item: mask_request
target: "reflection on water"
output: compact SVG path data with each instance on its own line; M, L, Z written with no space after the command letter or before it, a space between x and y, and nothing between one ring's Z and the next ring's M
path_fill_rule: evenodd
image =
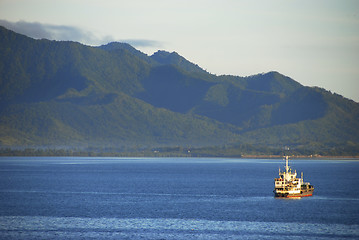
M24 238L28 239L40 237L44 239L64 238L116 238L120 237L131 238L138 238L143 237L149 239L157 239L161 236L167 239L235 239L239 237L242 239L252 239L278 237L282 239L304 239L326 239L327 237L339 239L342 238L359 238L359 225L304 223L264 222L232 221L218 221L187 219L132 219L110 218L87 218L65 217L48 217L8 216L6 217L0 217L0 232L3 237L18 239Z

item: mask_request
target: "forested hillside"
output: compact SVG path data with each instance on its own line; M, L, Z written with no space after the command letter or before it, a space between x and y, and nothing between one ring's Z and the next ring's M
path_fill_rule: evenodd
M303 149L312 151L341 149L342 153L359 151L359 104L323 89L303 86L294 80L277 72L272 72L246 77L213 75L176 53L161 51L149 56L124 43L111 43L98 47L91 47L74 42L35 40L0 27L0 148L30 147L75 148L97 147L102 148L135 149L178 146L185 147L228 146L240 146L244 144L260 147L279 148L285 145L297 149Z

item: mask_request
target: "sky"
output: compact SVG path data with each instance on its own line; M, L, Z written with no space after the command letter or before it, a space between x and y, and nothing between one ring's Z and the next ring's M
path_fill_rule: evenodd
M206 0L53 0L0 0L0 25L34 38L45 38L53 40L70 40L93 46L101 45L114 41L126 42L150 56L158 50L174 51L211 73L218 75L227 74L241 76L246 76L273 71L277 71L307 86L318 86L359 102L359 1L354 0Z

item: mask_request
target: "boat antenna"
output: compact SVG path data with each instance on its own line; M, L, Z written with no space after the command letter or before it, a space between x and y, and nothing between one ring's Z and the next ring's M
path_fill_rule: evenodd
M289 171L289 169L288 162L289 156L285 156L286 164L285 169L286 167L286 173L290 172Z
M283 149L283 155L285 162L286 160L285 170L287 174L289 171L288 161L289 159L288 160L289 156L289 152L290 148L288 146L284 146Z
M287 146L283 146L282 149L284 158L286 156L287 156L291 155L289 154L290 148Z

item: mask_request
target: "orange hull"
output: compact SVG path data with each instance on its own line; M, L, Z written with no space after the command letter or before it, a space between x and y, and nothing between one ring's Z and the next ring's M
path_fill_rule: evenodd
M275 197L278 198L294 198L309 197L313 195L313 191L309 191L307 192L306 192L298 194L292 194L278 193L280 194L276 193L275 192Z

